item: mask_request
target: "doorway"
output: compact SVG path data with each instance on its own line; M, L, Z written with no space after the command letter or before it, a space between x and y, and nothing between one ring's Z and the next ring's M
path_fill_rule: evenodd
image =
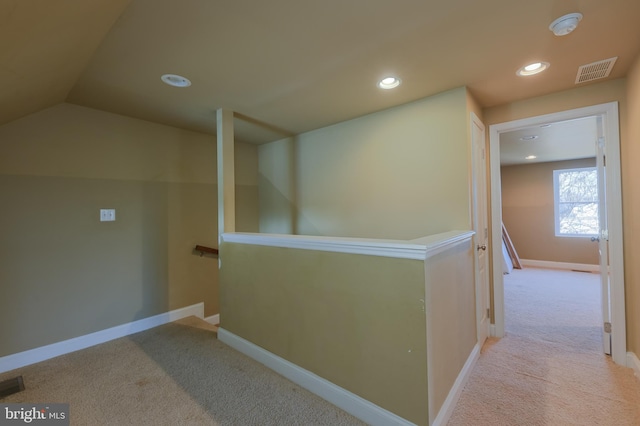
M502 211L500 161L500 135L522 129L547 125L552 123L583 119L589 117L596 117L601 126L601 145L606 154L606 168L602 171L606 185L606 201L604 207L607 215L600 245L608 249L609 255L604 257L602 286L603 292L603 302L608 299L603 307L604 322L611 324L607 328L603 323L603 333L610 329L611 354L615 363L626 365L626 339L622 237L622 218L620 174L620 150L617 102L599 105L528 118L490 126L490 170L492 241L493 292L494 322L491 328L491 335L498 337L504 336L504 282L502 272Z

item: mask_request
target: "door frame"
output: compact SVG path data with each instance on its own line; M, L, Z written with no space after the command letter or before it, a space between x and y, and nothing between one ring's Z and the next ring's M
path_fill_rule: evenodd
M604 125L605 147L607 160L606 175L607 206L609 242L610 294L612 331L611 336L613 361L621 365L626 365L626 324L625 313L623 239L619 124L618 102L602 104L510 121L489 126L490 154L491 230L493 290L493 308L494 322L491 328L491 336L504 337L504 282L502 272L502 253L501 236L502 211L500 165L500 133L516 130L523 128L555 122L592 116L602 116Z
M483 208L485 221L484 225L488 230L489 224L487 164L486 127L475 113L471 112L470 114L472 165L471 163L472 181L471 187L472 199L472 221L475 234L473 239L474 246L475 284L477 340L481 346L489 335L490 323L490 317L486 311L491 305L489 286L490 286L490 272L489 251L484 252L484 269L479 262L479 245L489 246L490 236L485 234L485 230L478 224L480 197L484 199ZM479 129L480 140L476 140L474 126ZM479 171L477 166L480 156L484 166ZM478 152L478 142L480 143L482 152ZM478 181L479 172L482 172L482 179ZM483 306L484 300L490 306ZM485 276L480 275L482 270Z

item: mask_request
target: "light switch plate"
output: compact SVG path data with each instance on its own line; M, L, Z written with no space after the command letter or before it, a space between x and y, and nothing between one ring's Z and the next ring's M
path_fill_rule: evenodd
M114 221L116 220L115 213L115 209L100 209L100 220L101 222L110 221Z

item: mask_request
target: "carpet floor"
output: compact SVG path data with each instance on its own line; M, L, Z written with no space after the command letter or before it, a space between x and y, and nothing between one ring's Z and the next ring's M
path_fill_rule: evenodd
M177 323L172 323L6 373L0 375L0 381L20 375L24 377L26 390L0 400L4 403L69 403L71 425L343 425L362 425L362 422L217 340L215 333L207 323L193 317Z
M217 340L214 328L199 319L189 318L0 375L0 381L20 375L24 377L26 390L4 398L1 402L70 403L71 425L363 425L360 421ZM598 275L527 268L505 276L506 337L487 341L449 422L449 426L626 425L640 425L640 382L630 369L616 365L602 353Z
M505 276L505 337L501 339L490 338L485 344L449 422L449 426L518 425L600 425L605 426L640 425L640 382L631 369L617 365L602 353L600 295L598 274L526 268Z

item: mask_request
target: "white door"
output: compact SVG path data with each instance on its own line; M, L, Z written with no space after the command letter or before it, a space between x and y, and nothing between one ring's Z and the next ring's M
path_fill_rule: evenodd
M476 314L478 342L481 346L488 336L490 320L489 313L490 304L488 266L488 229L486 164L485 129L483 124L475 114L471 114L473 168L472 173L473 220L476 261L475 275L476 295Z
M606 174L605 169L606 165L604 132L603 131L602 117L598 117L598 137L596 143L597 154L596 159L596 165L598 177L598 202L599 228L599 236L591 239L598 242L599 250L600 275L601 281L601 292L603 323L602 334L603 332L603 348L605 354L611 354L611 310L610 299L611 291L610 284L609 263L608 246L609 242L607 220L606 187Z

